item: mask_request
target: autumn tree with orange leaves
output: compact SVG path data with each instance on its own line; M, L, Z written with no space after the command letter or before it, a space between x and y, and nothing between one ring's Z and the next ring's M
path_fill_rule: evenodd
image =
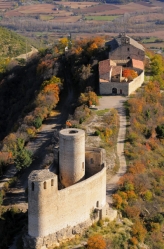
M127 69L129 68L125 69L124 69L122 74L123 76L124 77L130 80L132 80L138 76L137 72L131 69Z
M160 88L160 84L156 81L150 81L142 88L141 88L133 95L129 99L126 104L128 116L129 124L127 128L127 134L124 153L127 160L127 172L118 180L118 191L113 196L113 205L122 212L123 216L127 217L133 221L133 224L131 232L131 238L129 241L133 246L140 242L144 242L146 237L146 243L150 240L153 246L150 248L162 248L161 245L164 244L164 239L159 236L160 232L163 228L163 213L161 216L161 208L163 201L164 175L164 159L163 161L164 142L163 137L159 135L159 127L162 128L164 123L164 95ZM154 245L151 240L154 235L155 230L157 235L157 240Z
M105 249L106 247L106 243L102 236L100 235L95 235L91 236L88 240L87 245L87 249Z

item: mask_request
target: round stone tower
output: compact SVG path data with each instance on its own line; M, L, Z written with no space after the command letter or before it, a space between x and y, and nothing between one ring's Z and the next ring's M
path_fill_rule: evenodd
M66 187L70 186L78 182L84 178L85 174L85 132L84 130L71 128L72 129L64 129L60 131L59 136L59 174L60 180L63 186Z
M54 228L55 224L54 219L54 213L51 211L54 210L54 209L56 202L57 185L58 185L57 181L57 177L58 176L46 169L42 170L36 170L31 172L28 179L28 234L33 237L39 237L46 236L54 232Z

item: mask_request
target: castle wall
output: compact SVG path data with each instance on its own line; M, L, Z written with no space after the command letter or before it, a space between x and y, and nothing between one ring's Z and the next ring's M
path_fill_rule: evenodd
M133 92L138 88L141 87L141 86L144 81L144 70L140 75L131 82L129 84L128 95L129 95Z
M47 236L67 227L72 227L77 225L90 219L90 215L93 209L99 206L101 210L106 204L106 168L104 167L101 171L89 178L85 180L64 189L57 191L57 181L55 181L54 187L50 186L51 181L50 179L35 184L36 186L33 192L31 186L32 180L29 176L29 219L28 234L33 237L40 237ZM44 182L47 181L47 189L44 189ZM54 179L57 180L57 177L52 173L50 173L54 175Z
M79 181L83 179L85 174L85 132L84 130L76 129L64 129L60 131L59 136L59 174L60 180L63 186L66 187L70 186Z
M142 85L142 84L144 81L144 70L141 74L132 81L130 82L104 82L100 82L99 86L100 90L100 94L104 95L108 94L112 94L112 89L115 88L117 89L117 94L128 96L129 95Z
M100 83L99 88L100 86L100 94L103 95L112 94L112 89L115 88L117 89L117 93L118 95L121 94L127 96L129 91L128 92L129 83L123 82L112 82L106 83L107 82L103 83Z
M85 168L86 173L86 177L91 176L99 172L105 165L105 161L106 153L104 149L100 148L86 148L85 155L85 162L86 170Z
M112 60L125 60L133 58L134 59L144 61L145 55L144 51L141 50L135 47L130 44L125 44L121 46L120 46L113 51L109 53L109 59Z
M90 219L91 210L97 206L97 202L99 202L99 205L103 207L106 203L106 168L103 168L100 172L93 176L83 181L71 186L57 192L56 200L55 203L56 207L56 211L54 215L55 224L51 224L54 226L54 232L59 230L68 226L74 226Z

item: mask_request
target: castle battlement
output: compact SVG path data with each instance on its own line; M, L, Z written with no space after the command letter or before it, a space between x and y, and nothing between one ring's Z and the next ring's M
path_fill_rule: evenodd
M106 203L106 178L105 155L105 150L100 148L87 148L85 151L85 131L78 129L66 129L60 131L59 138L59 179L64 188L60 190L58 188L58 176L48 170L35 170L30 174L28 184L28 197L29 201L28 218L28 234L24 248L30 248L29 243L33 243L33 248L40 249L47 248L63 239L74 236L76 229L81 231L75 233L80 233L94 221L104 217L108 214ZM62 237L58 235L62 233Z

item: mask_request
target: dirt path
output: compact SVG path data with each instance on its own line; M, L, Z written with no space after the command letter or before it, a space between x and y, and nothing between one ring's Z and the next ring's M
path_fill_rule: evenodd
M28 206L25 193L28 183L28 177L30 173L34 170L36 170L42 168L45 157L47 153L47 147L52 144L52 139L54 135L54 131L56 130L60 130L63 125L66 121L68 117L68 112L69 106L73 98L73 93L70 91L66 99L65 100L65 104L57 110L58 114L54 116L47 119L42 126L42 127L39 133L38 131L37 137L33 140L29 142L26 148L31 151L32 151L34 158L34 159L31 165L24 172L18 181L15 187L9 190L4 200L3 205L8 206L8 205L12 205L16 206L24 211L27 210ZM12 172L8 172L9 175Z
M32 46L31 47L31 51L25 54L22 54L14 58L19 59L25 59L25 60L29 58L33 55L38 53L38 49L37 49Z
M62 108L61 112L55 116L51 117L47 119L42 127L41 131L38 133L37 138L30 142L28 144L27 148L33 152L35 159L29 168L27 168L19 180L15 188L11 189L5 198L4 205L15 205L21 209L26 210L28 206L26 202L25 191L27 185L28 177L32 170L41 168L41 166L46 154L46 148L51 144L51 140L53 136L55 129L59 130L67 118L68 112L68 107L73 97L70 93L65 104ZM117 96L105 96L100 99L100 104L99 109L110 108L116 108L118 111L120 119L120 127L118 136L117 147L117 152L119 159L120 163L120 167L118 172L107 182L107 200L110 205L112 202L111 194L117 189L117 183L119 179L126 171L126 163L124 155L124 142L126 130L126 117L124 108L123 103L126 99L125 97Z
M127 166L126 163L124 153L124 143L126 132L126 117L125 110L123 104L127 99L127 98L120 96L113 96L107 97L109 96L104 96L98 101L100 102L99 109L110 108L114 108L118 110L120 122L120 126L118 135L117 144L117 154L119 158L120 167L118 172L107 182L107 202L110 204L112 204L112 199L111 195L116 191L117 187L117 183L119 179L126 171Z

